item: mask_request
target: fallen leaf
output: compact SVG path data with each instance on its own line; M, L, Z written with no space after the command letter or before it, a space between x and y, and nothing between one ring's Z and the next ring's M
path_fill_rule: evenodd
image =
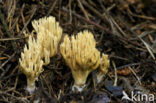
M123 69L117 69L117 73L118 75L122 75L125 76L130 75L131 71L129 68L125 68Z

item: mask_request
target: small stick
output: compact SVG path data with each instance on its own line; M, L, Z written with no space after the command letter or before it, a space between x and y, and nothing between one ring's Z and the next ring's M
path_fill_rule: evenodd
M143 15L138 15L133 13L130 9L129 7L127 10L129 14L135 17L136 17L148 20L156 20L156 18L152 17L150 17Z
M84 0L82 0L82 4L84 4L84 6L85 6L93 12L100 18L101 18L101 20L105 22L107 24L109 23L107 22L105 17L98 11L94 8L92 8L94 7L90 5Z
M87 19L88 21L89 19L89 18L82 4L80 0L77 0L81 9L82 10L84 14Z
M113 60L112 62L114 69L115 73L115 77L114 86L117 86L117 78L118 80L117 73L117 69L115 64Z
M70 11L69 15L70 15L69 23L72 24L72 17L71 8L71 4L72 0L69 0L69 13Z
M19 34L20 36L23 32L27 27L27 26L34 15L37 9L36 5L35 7L34 5L32 12L32 13L28 21L25 23L25 20L22 12L24 11L22 10L21 12L21 16L24 24L24 26ZM22 9L25 9L24 8L25 5L23 5Z
M12 54L9 58L9 59L4 62L0 67L0 69L4 67L11 59L15 56L16 52Z
M138 37L143 43L147 49L154 61L155 59L156 61L156 59L152 51L155 51L153 50L152 49L142 38Z
M52 12L54 8L57 3L58 0L55 0L52 4L51 2L51 6L46 16L49 16L51 12Z
M148 36L146 35L156 32L153 30L151 31L147 31L143 32L139 35L137 35L139 36L134 38L128 39L131 40L138 40L140 38L137 37L143 38L143 37Z
M7 41L18 40L28 38L26 37L16 37L14 38L6 38L0 39L0 43L2 41Z
M142 84L139 77L137 75L131 67L128 67L135 76L138 81L140 85Z
M139 65L141 64L139 63L133 63L125 65L118 67L116 68L118 69L122 69L128 67Z

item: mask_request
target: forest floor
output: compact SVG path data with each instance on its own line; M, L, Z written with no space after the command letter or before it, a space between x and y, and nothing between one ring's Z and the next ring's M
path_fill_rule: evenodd
M123 98L123 90L130 98L132 91L147 94L147 98L151 94L155 96L156 100L156 37L156 0L0 0L0 103L76 103L127 103L132 102ZM86 29L93 33L97 43L97 48L99 51L109 55L110 63L109 70L104 79L100 84L94 83L94 75L92 72L87 79L87 89L80 93L74 93L71 89L74 82L71 72L68 66L67 66L60 53L51 59L51 63L44 67L44 72L39 77L39 79L36 83L37 90L31 95L25 89L27 84L25 75L19 70L19 59L23 50L27 37L22 33L25 31L29 33L33 30L31 22L40 18L49 16L54 16L59 23L63 30L63 35L76 35L77 33ZM145 102L145 98L143 103Z

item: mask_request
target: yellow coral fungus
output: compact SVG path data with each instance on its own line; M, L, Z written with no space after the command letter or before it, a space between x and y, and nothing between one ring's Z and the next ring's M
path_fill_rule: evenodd
M28 49L26 45L22 54L21 52L21 59L19 59L20 64L21 68L21 71L26 75L27 79L27 90L30 92L34 91L35 87L35 81L40 73L43 71L42 66L43 64L46 65L50 63L50 57L52 57L57 53L58 45L59 42L61 38L62 34L62 28L60 27L58 22L56 22L54 17L50 16L51 17L45 17L38 20L34 20L32 23L33 26L35 30L34 30L31 32L31 36L29 36L28 45ZM32 36L36 31L37 37L36 41ZM24 33L26 36L30 35L25 32Z
M31 37L33 36L29 36L28 44L28 48L25 44L24 51L25 52L21 53L21 58L19 59L20 67L21 65L20 70L26 75L27 79L27 89L31 94L35 89L35 82L38 78L38 77L43 71L42 67L43 63L43 62L40 55L41 54L40 52L41 46L38 44L37 43L34 38Z
M72 36L71 39L67 36L65 36L64 41L61 45L60 48L61 53L67 64L70 68L71 69L74 80L75 81L74 86L75 87L79 90L77 91L82 91L84 86L86 82L87 76L88 78L89 73L96 69L99 66L100 62L100 53L96 48L96 43L92 33L85 30L85 31L78 33L78 35L76 37Z

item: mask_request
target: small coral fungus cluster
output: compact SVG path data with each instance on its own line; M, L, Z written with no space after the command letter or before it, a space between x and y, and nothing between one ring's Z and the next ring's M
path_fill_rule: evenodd
M25 45L23 53L21 53L21 58L19 59L21 71L26 75L27 79L27 89L31 94L35 89L35 82L38 78L39 74L43 72L43 70L42 66L50 63L50 57L52 57L56 55L59 49L58 50L58 45L60 41L62 34L62 30L58 22L56 22L54 17L49 17L47 18L42 18L36 21L36 20L32 22L33 27L34 29L31 34L27 34L25 35L30 35L28 41L28 45ZM75 37L74 35L70 37L67 34L64 38L64 40L61 44L60 47L60 51L66 63L72 71L72 75L75 81L72 90L76 91L74 90L82 91L85 86L86 81L89 74L93 71L99 68L97 75L97 83L99 83L107 72L108 71L109 63L108 55L104 54L105 53L100 53L96 47L96 42L92 33L87 30L83 30L85 31L78 33ZM32 35L35 31L37 35L36 40Z

